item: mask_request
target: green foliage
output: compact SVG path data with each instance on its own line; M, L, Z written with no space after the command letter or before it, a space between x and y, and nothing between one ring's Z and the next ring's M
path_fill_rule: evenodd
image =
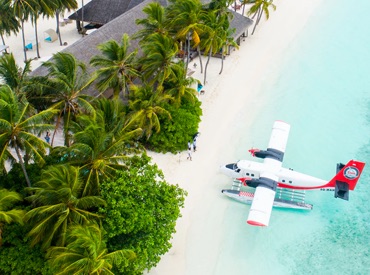
M0 187L15 191L23 195L24 196L29 195L25 192L24 188L26 185L26 181L24 173L23 173L21 165L18 163L14 163L11 168L11 170L7 173L2 174L0 177ZM25 166L30 179L32 182L36 182L39 180L40 176L40 169L39 165L35 164L30 164Z
M71 227L67 235L67 247L52 247L48 250L47 257L55 270L57 275L82 274L102 274L111 273L110 271L116 262L123 258L129 260L135 259L135 254L129 250L120 250L109 253L106 246L102 230L97 224L92 223L86 226L79 225Z
M175 153L186 149L187 144L189 140L192 140L193 135L198 132L198 127L201 120L200 117L202 114L201 105L200 101L196 100L192 103L188 102L182 104L180 108L175 108L174 106L166 105L165 108L171 113L172 121L164 117L161 117L161 131L158 133L154 133L148 141L147 145L151 150L159 152L170 152Z
M141 157L133 156L127 164L128 169L117 173L117 179L102 183L102 197L107 201L107 207L100 207L100 213L105 215L103 226L107 232L108 242L108 249L113 250L128 249L132 250L136 253L137 257L133 262L122 261L118 264L119 268L113 273L120 274L141 274L146 269L150 269L158 263L161 255L167 252L171 246L170 240L172 235L175 231L176 220L180 217L180 208L183 207L186 191L181 189L176 185L171 185L165 181L162 173L157 166L149 163L150 157L143 155Z
M16 275L20 274L25 275L37 275L35 274L51 275L50 269L48 263L45 262L45 255L38 246L31 248L29 240L26 236L29 228L28 228L15 223L4 226L3 239L3 244L0 250L0 274L9 274Z

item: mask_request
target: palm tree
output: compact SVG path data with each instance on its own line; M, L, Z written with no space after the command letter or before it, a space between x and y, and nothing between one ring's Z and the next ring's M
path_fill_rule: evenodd
M95 224L91 224L85 227L79 226L73 226L67 236L67 243L66 247L52 247L48 250L46 258L49 258L50 265L58 268L57 275L82 274L114 274L110 271L114 264L124 258L130 260L134 259L136 256L134 252L130 250L118 250L110 253L106 247L102 230Z
M28 235L32 237L31 246L41 242L42 249L47 249L53 244L60 246L66 245L66 233L69 226L78 224L82 225L86 225L95 220L98 220L102 217L91 210L94 208L105 205L105 201L100 197L96 196L83 196L83 191L85 183L81 178L79 168L68 165L55 165L49 167L42 172L40 181L35 184L35 186L28 189L34 194L26 198L34 204L35 208L27 212L24 218L32 227Z
M17 97L21 97L23 95L24 89L29 83L28 75L31 70L31 60L27 60L23 68L19 67L16 62L12 53L8 54L0 57L0 79L7 85L15 92Z
M164 81L164 93L171 95L173 97L175 105L178 107L181 105L182 98L186 98L191 102L195 100L196 96L196 90L190 87L193 84L197 82L195 79L186 75L187 71L185 67L180 63L173 68L173 76Z
M27 101L25 98L19 99L14 91L7 85L0 86L0 130L0 167L4 170L5 160L15 160L11 153L11 149L14 148L26 179L27 185L31 187L31 183L27 173L23 157L22 158L21 150L25 150L32 158L36 163L43 164L44 162L43 156L46 152L45 148L49 146L47 143L38 137L38 134L52 129L52 125L44 122L50 120L56 113L56 110L50 109L37 113Z
M222 56L221 57L222 62L221 65L221 69L219 73L220 74L222 73L223 69L225 54L225 53L229 47L239 48L239 46L235 41L233 37L231 36L235 29L231 30L229 29L220 34L223 36L222 38L224 42L222 46L221 53Z
M250 16L250 15L257 16L256 22L253 29L252 34L253 35L256 28L259 23L261 18L264 12L267 21L269 18L269 14L270 14L269 10L270 6L273 10L276 10L276 5L273 4L273 0L256 0L254 4L250 9L247 14Z
M0 189L0 248L2 245L2 239L3 227L5 223L9 223L16 222L20 224L23 224L23 220L22 220L25 213L25 211L24 210L16 209L11 209L16 202L18 202L22 201L22 199L21 195L16 192L5 190L7 189Z
M93 66L100 67L95 73L95 77L97 78L97 86L99 91L103 92L110 88L113 89L114 96L118 97L119 92L123 92L126 96L128 92L128 85L132 83L133 79L140 75L137 69L136 58L137 50L129 53L129 35L124 34L120 45L114 40L110 40L98 46L98 49L102 52L103 56L94 56L90 62Z
M38 3L34 0L14 0L12 1L11 2L11 6L13 9L16 16L21 22L22 37L24 53L24 61L27 61L27 56L25 44L24 25L24 21L28 19L30 14L30 11L34 13L33 7Z
M81 93L92 83L93 79L86 74L86 65L78 61L71 53L60 52L53 55L52 61L44 62L43 64L49 71L48 76L50 84L53 88L53 93L49 94L49 95L55 103L53 108L58 109L59 113L54 133L53 134L51 145L52 146L55 135L60 123L61 118L63 117L64 123L63 127L65 144L66 146L70 146L70 123L72 119L74 119L77 114L84 112L95 115L94 109L90 102L92 98Z
M143 28L133 35L134 39L141 39L141 41L145 41L145 39L153 34L158 33L163 35L167 35L168 33L166 18L165 14L165 10L163 6L156 2L152 2L143 8L143 12L147 15L147 18L141 19L136 19L136 24L141 26Z
M157 33L155 33L143 41L142 48L144 55L141 61L142 66L142 70L143 76L145 81L151 81L151 85L157 82L161 87L165 79L169 77L173 72L172 70L175 64L174 59L178 51L177 45L171 37L167 36Z
M32 9L30 12L30 16L32 21L34 25L35 35L36 41L36 45L37 57L40 58L39 47L38 34L37 25L37 21L40 15L40 14L49 18L50 17L54 14L55 6L55 1L51 0L37 0L39 1L30 3L32 7Z
M209 11L204 17L205 24L209 26L211 30L207 32L203 35L201 43L201 47L204 51L205 54L208 54L208 58L205 67L204 79L203 83L206 84L206 76L207 70L211 55L218 53L224 44L226 39L226 35L225 35L228 25L228 15L219 16L218 11Z
M193 43L192 47L197 48L199 58L201 67L201 72L203 72L203 67L201 58L199 45L200 41L200 37L203 32L208 30L208 27L203 23L201 19L205 11L202 7L202 3L198 0L185 0L181 1L177 1L171 5L167 9L168 13L167 16L171 26L176 32L176 37L183 40L187 43L187 57L185 65L186 69L188 66L190 54L190 41L194 42Z
M54 1L55 7L54 5L55 10L56 20L57 25L56 26L56 32L58 35L60 43L60 47L61 46L63 45L60 31L59 24L60 13L66 10L70 11L78 8L78 2L75 0L56 0Z
M136 86L134 85L131 87L133 94L130 100L129 99L130 118L137 123L138 127L142 129L148 140L151 135L154 128L158 133L160 130L160 124L158 116L159 114L163 114L167 115L170 120L171 116L167 110L162 107L163 104L173 99L171 96L162 93L158 90L153 92L151 85L145 84L142 86Z
M2 41L2 42L5 46L4 34L8 35L9 37L12 33L16 33L15 34L19 32L20 25L13 11L10 6L11 2L7 0L0 0L0 34ZM7 52L6 49L5 52Z
M85 179L85 184L82 195L100 194L100 182L113 176L116 171L125 167L124 162L130 154L140 151L134 146L134 141L141 135L142 131L140 128L134 128L134 122L130 121L124 116L118 122L117 127L110 131L106 131L107 127L106 125L111 123L105 119L105 115L102 111L98 110L95 120L87 116L82 116L78 117L77 121L80 131L76 131L74 135L74 143L67 149L70 164L79 166L84 179Z
M242 7L243 5L242 15L246 14L245 13L245 5L247 4L251 4L256 2L256 0L240 0Z

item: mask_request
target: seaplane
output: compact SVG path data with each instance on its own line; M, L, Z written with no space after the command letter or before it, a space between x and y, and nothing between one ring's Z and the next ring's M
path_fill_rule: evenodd
M308 210L312 209L312 205L304 202L305 190L334 191L334 197L346 200L349 200L349 191L354 190L366 163L359 161L351 160L345 165L341 163L337 163L337 173L331 180L327 181L298 172L288 168L283 168L282 164L290 129L290 125L282 121L275 121L273 125L272 131L268 145L267 150L251 149L249 151L253 157L264 159L263 162L244 160L221 166L220 171L233 179L233 184L231 189L226 189L222 190L223 194L242 203L251 204L247 223L256 226L268 226L273 207L278 207ZM254 192L244 191L243 186L251 187Z

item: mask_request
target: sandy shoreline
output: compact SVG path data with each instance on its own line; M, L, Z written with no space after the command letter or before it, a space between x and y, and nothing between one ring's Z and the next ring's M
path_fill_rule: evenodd
M230 201L223 198L221 194L221 189L227 187L230 180L218 173L219 165L236 160L242 149L244 154L248 148L248 144L243 148L237 148L240 138L248 132L248 128L263 108L265 99L258 96L258 92L263 82L271 80L265 78L268 71L279 71L279 62L290 44L303 29L322 0L274 0L278 10L270 12L270 19L266 22L262 19L254 35L246 38L239 49L226 58L223 72L220 76L221 59L212 59L207 74L208 82L205 88L206 94L201 96L203 115L199 130L201 134L197 141L198 150L193 155L193 161L186 161L186 151L178 155L150 153L154 160L163 171L167 181L176 184L188 191L189 195L186 199L185 207L182 211L183 217L178 220L176 228L177 232L173 237L173 246L169 252L163 256L157 267L152 269L148 274L153 275L207 275L217 274L222 253L223 237L227 232L227 226L233 226L224 224L224 217L227 209L230 205ZM52 54L65 48L56 41L52 43L43 42L43 31L49 28L55 28L55 19L49 20L40 20L38 28L41 42L41 53L42 59L32 62L34 68ZM21 34L5 39L19 64L22 65L23 57ZM71 44L82 37L77 32L74 23L61 27L63 40ZM31 24L26 24L26 38L33 35L33 30ZM193 76L203 81L199 63ZM32 58L37 55L35 50L28 53L28 57ZM193 70L192 63L199 62L196 58L190 65Z
M197 141L198 152L194 153L192 162L186 160L186 152L182 153L180 157L169 154L150 154L158 165L163 171L168 181L172 183L177 183L189 193L182 212L183 216L177 223L177 232L172 239L173 247L161 260L157 267L151 270L149 274L154 275L191 274L198 275L216 274L222 253L223 235L227 233L227 226L223 222L226 209L230 206L230 201L223 199L220 190L228 185L231 181L218 173L219 165L234 161L240 153L241 148L235 148L241 135L245 135L249 125L255 120L258 113L263 107L265 99L258 97L258 92L263 82L270 79L265 79L266 73L272 70L278 70L281 59L289 45L303 29L321 0L310 1L280 0L275 2L278 10L270 13L270 18L267 22L261 21L254 35L247 38L241 45L240 49L232 53L225 61L224 73L218 75L220 68L220 60L213 59L208 74L209 78L206 87L206 94L201 96L203 115L199 130L202 134ZM198 66L194 77L202 79ZM245 154L249 145L244 148ZM246 274L241 269L240 274Z

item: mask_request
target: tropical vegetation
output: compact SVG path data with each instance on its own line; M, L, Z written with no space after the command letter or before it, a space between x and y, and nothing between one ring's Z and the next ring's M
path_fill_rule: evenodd
M91 73L86 70L86 66L70 53L62 52L54 54L52 59L42 65L47 71L46 76L30 76L31 66L25 50L25 63L22 68L17 65L12 54L0 56L0 274L141 274L155 266L171 246L170 241L187 192L176 185L166 182L163 174L146 154L146 150L176 153L185 149L188 141L197 132L202 113L201 104L193 87L198 81L186 75L191 50L207 56L207 63L204 70L204 84L210 57L214 55L224 56L226 47L234 45L229 22L231 17L228 7L232 1L211 1L209 5L204 5L198 0L172 0L167 8L154 1L144 8L145 18L136 20L142 29L131 37L124 33L120 41L108 40L97 47L100 52L89 61L95 71ZM40 16L58 15L65 9L76 9L76 0L41 1L27 0L0 0L0 36L21 30L24 42L23 24L28 18L33 21L37 38L37 21ZM267 1L256 0L254 8L258 17L266 10ZM45 138L46 132L53 132L51 143ZM130 43L135 39L139 48L133 48ZM59 131L62 141L54 139ZM96 97L89 96L93 90Z

